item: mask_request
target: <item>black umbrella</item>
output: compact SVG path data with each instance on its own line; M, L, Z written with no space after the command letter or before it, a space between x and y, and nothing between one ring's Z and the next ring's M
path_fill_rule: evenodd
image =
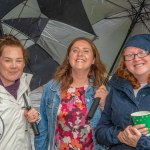
M66 51L68 45L75 37L82 36L86 36L94 40L95 34L86 14L83 7L81 0L76 1L64 0L63 1L59 0L47 0L43 1L39 0L5 0L7 1L0 0L1 5L0 6L0 17L1 21L0 28L0 33L2 34L6 33L10 33L16 36L24 45L29 53L29 62L25 69L25 72L33 73L33 78L31 82L31 91L38 87L44 84L51 79L58 65L63 61ZM78 8L78 12L74 7Z
M0 0L0 20L1 18L0 31L2 33L12 33L22 41L27 48L27 50L30 46L33 48L38 47L48 55L50 60L55 62L52 62L60 64L63 61L66 51L68 44L76 37L81 36L85 36L93 40L100 51L101 57L104 62L107 66L109 73L108 77L115 67L119 59L122 47L129 36L141 33L149 33L150 29L150 0L100 0L96 1L86 0L42 0L5 0L7 1ZM34 72L34 77L40 69L36 67L28 67L30 71L33 68L39 69ZM48 67L47 70L49 70L53 73L52 69ZM34 55L29 59L33 60ZM52 78L48 74L49 79ZM39 82L35 84L39 86ZM32 66L31 62L29 66ZM45 69L43 66L41 69ZM42 81L40 84L42 85Z

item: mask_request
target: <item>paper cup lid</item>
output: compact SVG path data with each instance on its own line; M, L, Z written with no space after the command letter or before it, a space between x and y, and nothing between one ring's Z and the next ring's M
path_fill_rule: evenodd
M150 111L137 111L139 112L135 112L130 115L132 116L141 116L150 114Z

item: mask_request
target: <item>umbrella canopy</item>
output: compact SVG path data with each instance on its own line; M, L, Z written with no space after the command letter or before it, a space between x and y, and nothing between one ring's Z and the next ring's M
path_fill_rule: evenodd
M0 0L0 17L1 21L0 28L0 34L11 33L21 40L22 42L31 54L29 59L30 64L27 66L26 71L34 74L32 85L32 90L39 86L46 83L49 78L50 80L57 66L63 61L66 52L67 47L71 41L75 38L79 36L84 36L94 40L94 42L100 51L101 57L106 65L110 75L118 61L121 51L123 45L129 36L141 33L149 33L150 29L150 1L148 0L87 0L40 0Z
M100 50L102 57L102 58L106 64L110 73L112 72L116 65L123 46L128 37L133 35L146 33L144 34L150 34L150 1L148 0L103 0L95 1L87 0L83 0L84 7L94 30L98 38L94 41Z
M34 74L31 84L31 91L38 87L44 84L49 80L50 80L57 67L63 60L69 43L75 38L79 36L85 36L91 38L89 39L94 39L96 35L95 34L86 14L83 6L81 0L75 1L77 2L68 0L62 1L47 0L43 1L39 0L5 0L7 1L0 0L1 5L0 6L0 17L1 21L0 28L0 33L2 34L6 33L10 33L16 36L24 45L27 49L29 53L29 64L26 66L25 71ZM78 8L80 10L78 11L75 10L74 7Z

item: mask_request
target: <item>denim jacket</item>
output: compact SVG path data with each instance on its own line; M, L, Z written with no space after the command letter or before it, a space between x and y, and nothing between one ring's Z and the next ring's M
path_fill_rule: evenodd
M38 125L40 131L40 135L35 138L35 150L48 150L48 146L50 143L50 150L54 150L54 144L56 125L57 116L58 110L60 103L60 85L54 80L52 80L48 82L44 88L41 101L40 108L41 119ZM88 110L89 110L91 106L94 99L94 92L92 86L89 85L89 86L86 91L86 103ZM101 110L99 109L97 109L95 113L93 118L91 120L91 126L93 130L93 134L94 142L96 141L94 137L95 132L95 128L101 115ZM104 150L104 148L97 144L95 144L95 150Z

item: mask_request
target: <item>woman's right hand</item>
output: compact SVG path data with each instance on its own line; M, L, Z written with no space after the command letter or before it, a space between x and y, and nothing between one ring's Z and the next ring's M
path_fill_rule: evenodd
M103 85L101 85L96 91L94 96L95 98L98 97L100 98L99 107L103 110L105 105L107 94L108 96L108 92L105 86Z
M131 125L127 127L124 131L120 131L118 135L119 136L117 136L120 141L121 142L126 144L132 147L136 147L137 144L139 140L142 135L143 134L147 134L147 130L149 130L143 126L145 125L141 125L131 126Z
M24 114L27 119L29 123L31 123L35 122L39 120L39 114L37 110L34 108L29 109L31 110L26 110L25 109Z

